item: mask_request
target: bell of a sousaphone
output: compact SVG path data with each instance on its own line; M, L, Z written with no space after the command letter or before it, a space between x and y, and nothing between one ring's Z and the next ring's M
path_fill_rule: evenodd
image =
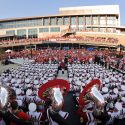
M6 86L0 85L0 109L2 109L7 108L5 107L9 105L8 104L12 102L12 101L16 99L16 94L14 90Z
M9 97L9 93L7 88L3 86L0 86L0 109L2 109L7 105Z
M96 85L94 85L90 90L89 95L92 100L93 102L94 100L94 104L95 103L97 107L103 107L105 103L104 97L102 96Z
M62 109L64 102L63 96L61 90L60 92L60 88L53 88L52 91L53 91L52 94L52 109L53 107L54 111L58 111L57 112Z
M64 102L63 95L64 97L69 90L70 86L70 85L66 80L60 79L53 79L55 80L51 80L47 82L48 83L42 85L39 89L38 93L39 97L47 102L48 100L50 104L51 103L52 110L53 114L55 112L59 112L62 108L64 104Z

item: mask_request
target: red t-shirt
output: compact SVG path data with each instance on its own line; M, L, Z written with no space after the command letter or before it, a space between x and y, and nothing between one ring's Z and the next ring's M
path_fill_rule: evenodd
M22 111L20 111L16 116L19 118L24 120L25 121L29 120L30 118L27 114ZM18 125L16 123L12 122L11 121L10 125Z

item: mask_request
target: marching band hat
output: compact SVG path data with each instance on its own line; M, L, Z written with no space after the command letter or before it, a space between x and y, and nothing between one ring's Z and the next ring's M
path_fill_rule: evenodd
M114 107L113 103L110 103L109 106L109 108L114 108Z
M30 89L29 88L26 92L26 96L27 94L28 96L32 94L32 90Z
M107 87L103 87L102 90L102 92L107 93L108 93L108 88Z
M28 110L32 112L36 111L37 107L35 103L30 103L28 109L30 109Z
M109 78L105 78L105 83L109 83Z
M125 97L122 97L121 99L124 104L125 102Z
M16 89L16 95L22 94L21 93L21 89Z
M115 94L119 94L117 93L119 92L117 88L114 88L113 91Z
M22 100L16 100L19 106L22 106L23 103Z
M122 104L118 102L116 102L115 107L119 112L122 108Z
M125 85L121 85L121 90L125 91Z

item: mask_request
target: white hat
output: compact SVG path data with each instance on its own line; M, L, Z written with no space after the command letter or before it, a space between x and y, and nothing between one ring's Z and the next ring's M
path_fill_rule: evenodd
M16 89L16 95L22 94L21 93L21 89Z
M39 84L39 81L38 80L34 80L34 84Z
M102 90L102 92L107 93L108 93L108 88L107 87L103 87Z
M31 95L32 94L32 90L30 89L29 88L26 92L26 95Z
M15 83L17 81L13 78L11 81L11 83Z
M122 78L119 78L119 81L122 82Z
M119 92L117 88L114 88L113 91L115 94L119 94L117 93Z
M14 84L15 87L18 87L20 85L18 84Z
M20 84L21 83L21 79L17 79L17 84Z
M122 108L122 104L118 102L116 102L115 107L116 109L120 111Z
M123 90L125 90L125 85L121 85L121 90L125 91Z
M11 83L6 83L7 86L11 85ZM1 82L0 86L2 84Z
M109 108L113 108L114 107L113 103L110 103L109 106Z
M38 89L38 88L41 86L37 85L34 87Z
M28 76L28 73L26 71L25 76Z
M35 103L30 103L28 109L29 107L29 111L33 112L37 110L36 109L37 107Z
M105 78L105 82L108 83L109 83L109 78Z
M121 98L122 102L125 102L125 97L123 97Z
M30 81L29 77L28 79L27 77L25 80L26 83L29 83Z
M16 100L19 106L22 106L23 103L22 100Z
M32 85L31 84L27 84L27 87L31 87Z

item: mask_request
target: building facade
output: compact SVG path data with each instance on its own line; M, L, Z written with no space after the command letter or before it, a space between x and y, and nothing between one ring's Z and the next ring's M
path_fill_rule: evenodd
M0 20L0 36L16 36L17 39L36 38L41 38L49 36L58 35L62 35L66 32L70 31L71 32L77 32L75 33L84 32L89 32L102 33L119 34L121 33L120 22L120 14L119 5L106 5L102 6L94 6L74 7L70 7L60 8L59 10L59 14L55 15L48 16L30 17L21 18L7 19ZM125 31L125 28L123 28L123 31ZM3 37L1 37L4 39L7 39Z

